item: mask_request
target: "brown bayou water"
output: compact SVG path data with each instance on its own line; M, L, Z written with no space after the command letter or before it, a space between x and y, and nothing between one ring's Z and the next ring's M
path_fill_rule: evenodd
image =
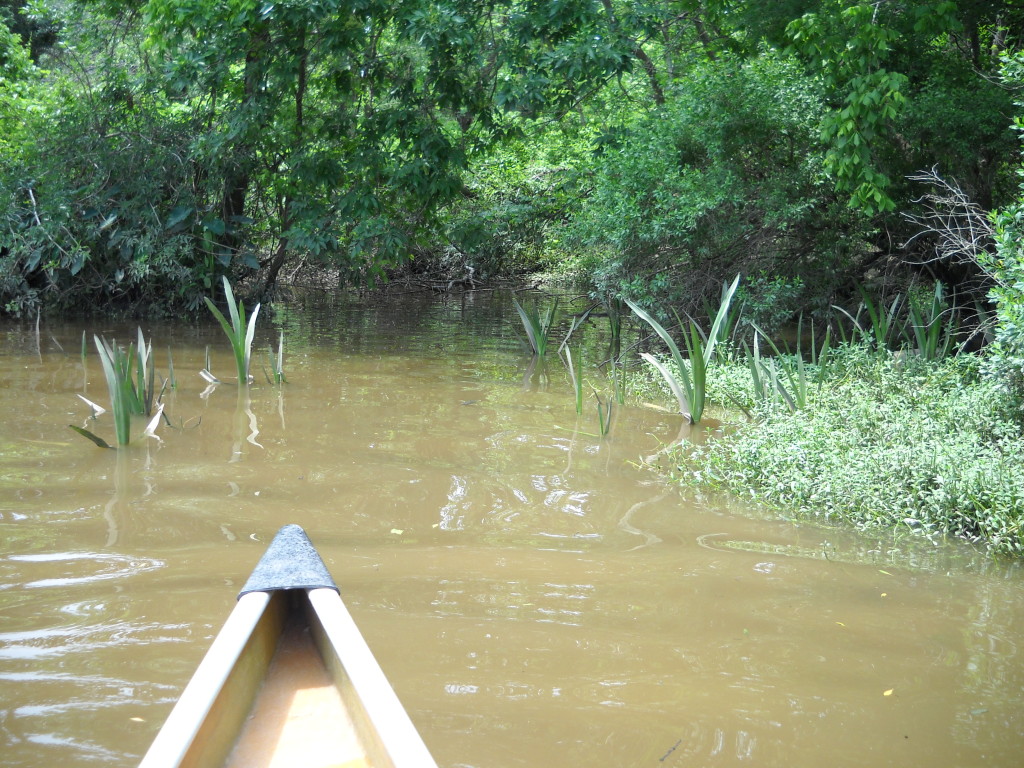
M260 332L261 347L285 328L287 384L279 389L259 382L241 399L230 382L206 393L198 375L209 343L214 372L227 377L232 365L218 328L146 325L162 373L170 347L179 387L164 397L175 427L119 453L97 449L67 428L89 418L77 394L107 403L95 353L83 368L78 352L82 326L42 326L38 343L29 325L0 328L0 762L5 766L132 766L141 755L229 611L238 588L279 525L301 523L319 548L370 644L441 766L448 768L732 766L1020 766L1024 752L1024 586L1021 569L958 546L875 537L781 521L732 504L674 490L638 464L679 433L679 418L638 407L620 409L609 438L600 440L592 398L578 427L572 397L560 365L530 376L517 345L508 297L477 294L449 300L393 299L383 304L335 296L287 303ZM127 340L135 327L88 327ZM109 415L93 427L110 438Z

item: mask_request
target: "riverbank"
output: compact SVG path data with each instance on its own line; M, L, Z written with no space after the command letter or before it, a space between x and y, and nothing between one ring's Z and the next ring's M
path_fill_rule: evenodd
M783 401L758 402L753 394L746 360L720 363L709 374L709 398L719 403L742 405L752 418L722 438L678 448L662 457L661 469L681 484L723 489L799 517L846 522L862 528L881 527L901 528L935 539L957 536L979 544L998 554L1024 554L1024 451L1019 403L995 381L980 374L980 359L969 354L933 363L910 357L876 354L861 345L835 348L818 384L810 386L805 407L792 411Z

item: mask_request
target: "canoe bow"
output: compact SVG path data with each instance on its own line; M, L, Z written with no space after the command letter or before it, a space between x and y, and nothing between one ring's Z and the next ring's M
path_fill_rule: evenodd
M438 768L422 739L352 619L329 572L301 527L289 524L281 528L245 584L233 610L140 764L140 768L197 768L231 765L230 759L257 699L283 637L300 625L307 644L310 636L339 695L363 757L329 758L323 765L377 768ZM289 755L273 755L288 766ZM257 765L273 764L269 756ZM330 729L343 728L340 723L330 723Z

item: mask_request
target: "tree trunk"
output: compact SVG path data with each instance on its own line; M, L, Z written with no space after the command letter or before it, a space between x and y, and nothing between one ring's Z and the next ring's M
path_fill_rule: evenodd
M281 236L278 241L278 245L267 267L267 271L265 276L260 294L261 301L270 297L275 287L281 269L286 261L288 249L288 238Z

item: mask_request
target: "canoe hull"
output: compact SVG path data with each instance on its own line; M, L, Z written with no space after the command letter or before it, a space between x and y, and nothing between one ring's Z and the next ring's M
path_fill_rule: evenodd
M281 638L299 632L313 639L302 647L314 648L343 706L342 716L319 726L328 729L351 728L359 751L327 756L325 764L363 766L374 768L436 768L436 764L358 629L337 591L333 587L249 592L243 594L142 761L139 768L203 768L228 766L247 723L257 717L261 689L274 668ZM274 748L264 749L266 760L245 764L273 765L272 753L286 743L275 735L286 724L275 723L263 732L274 731ZM284 754L281 764L300 765Z

